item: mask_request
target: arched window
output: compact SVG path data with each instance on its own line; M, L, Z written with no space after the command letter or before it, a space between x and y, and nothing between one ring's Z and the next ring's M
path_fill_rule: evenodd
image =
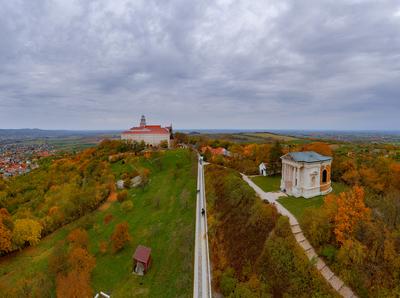
M326 183L327 181L327 171L325 168L322 173L322 183Z

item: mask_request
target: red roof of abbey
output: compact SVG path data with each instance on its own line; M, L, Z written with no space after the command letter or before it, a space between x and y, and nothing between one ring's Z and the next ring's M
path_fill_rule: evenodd
M144 125L146 126L134 127L127 131L124 131L123 134L157 134L168 135L170 134L170 130L168 128L162 127L160 126L162 125Z

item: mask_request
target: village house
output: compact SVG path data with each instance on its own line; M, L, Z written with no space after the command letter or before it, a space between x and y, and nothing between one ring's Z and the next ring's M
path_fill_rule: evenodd
M207 150L210 151L211 155L221 155L227 157L231 156L231 152L224 148L223 147L213 148L209 146L206 146L201 148L201 152L204 154Z
M315 196L327 194L332 191L331 184L331 167L332 157L324 156L312 151L307 151L305 152L291 152L281 157L282 163L282 167L281 190L292 196L299 197L310 198Z
M168 143L167 144L169 148L171 144L172 126L168 127L161 127L161 125L147 125L146 120L144 115L141 116L140 126L132 128L126 131L122 132L121 137L122 140L142 142L142 140L145 144L153 146L159 146L164 142Z

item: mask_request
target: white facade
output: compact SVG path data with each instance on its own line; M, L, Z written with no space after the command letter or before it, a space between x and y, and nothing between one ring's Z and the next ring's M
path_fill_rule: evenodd
M262 162L261 164L260 162L259 169L259 174L263 176L267 176L267 169L266 164Z
M168 134L136 134L122 133L121 135L121 139L123 140L127 140L140 142L143 141L147 144L149 145L156 146L160 145L161 142L166 141L168 142L168 147L170 147L170 135Z
M172 125L169 127L161 127L161 125L146 125L146 119L143 114L140 121L140 126L131 128L130 130L125 131L121 133L121 139L123 140L141 142L143 141L145 144L153 146L159 146L165 140L170 148L170 141L172 130Z
M296 152L294 153L289 153L282 157L282 167L281 190L292 196L299 197L310 198L315 196L327 194L332 191L330 177L331 157L325 157L314 152ZM303 158L307 154L311 154L315 156L321 157L319 161L312 158Z

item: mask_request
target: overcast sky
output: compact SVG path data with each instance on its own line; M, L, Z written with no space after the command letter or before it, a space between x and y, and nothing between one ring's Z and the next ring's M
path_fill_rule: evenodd
M265 1L248 0L244 1L186 0L171 1L75 0L44 1L40 0L0 0L0 128L89 129L124 129L138 123L141 114L145 114L150 124L171 124L178 128L336 129L400 129L400 2L383 0L371 1L352 0L312 1L287 0Z

